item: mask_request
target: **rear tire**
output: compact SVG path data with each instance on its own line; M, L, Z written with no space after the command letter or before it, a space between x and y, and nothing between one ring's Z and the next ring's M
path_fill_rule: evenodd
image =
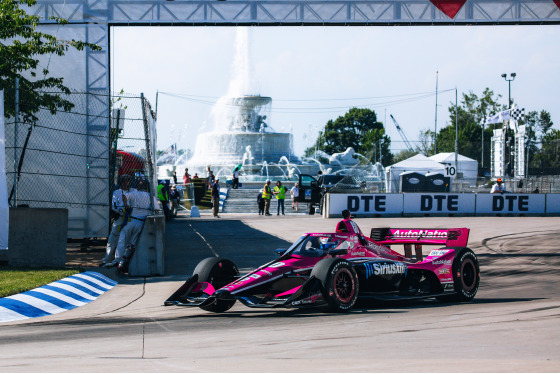
M479 287L480 277L480 272L479 263L477 258L473 251L468 248L457 248L455 257L452 266L455 294L453 295L439 297L438 299L442 301L471 301L475 296Z
M316 277L322 284L325 292L324 297L328 304L327 310L333 312L346 312L352 308L356 302L358 295L359 287L358 276L353 266L346 260L339 258L328 258L320 261L313 267L311 275Z
M226 259L214 257L203 259L197 266L193 274L198 274L198 282L205 282L209 283L217 290L232 282L239 273L239 272L235 264L231 261ZM210 304L199 307L204 310L218 313L227 311L235 304L236 300L220 300L216 299Z

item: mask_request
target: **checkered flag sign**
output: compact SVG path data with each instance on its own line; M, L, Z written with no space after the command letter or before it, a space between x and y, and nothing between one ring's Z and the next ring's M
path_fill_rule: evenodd
M522 120L524 120L525 112L525 108L520 108L522 109L516 108L511 110L511 118L512 118L517 121Z

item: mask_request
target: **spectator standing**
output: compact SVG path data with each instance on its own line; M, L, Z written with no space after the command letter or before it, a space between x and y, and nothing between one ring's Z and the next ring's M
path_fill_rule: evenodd
M199 177L197 173L196 172L192 178L194 180L195 179L199 179Z
M188 168L185 168L185 172L183 176L183 184L185 185L191 182L191 177L189 173L188 172Z
M176 171L173 172L173 177L174 183L176 186L177 182L177 175Z
M274 188L273 192L277 200L277 215L280 215L280 210L282 211L282 215L285 215L285 202L286 186L282 185L281 181L277 181L276 185Z
M503 194L505 191L506 193L505 186L502 184L503 182L501 178L497 178L497 183L492 186L491 193L499 193Z
M209 188L212 188L215 181L215 177L212 170L211 172L210 170L210 174L208 178L208 184Z
M257 197L258 208L259 210L259 215L264 215L265 200L264 200L262 196L263 194L263 190L261 189Z
M220 193L219 178L216 178L212 186L211 194L213 203L213 214L214 218L220 218L218 214L219 211Z
M168 204L169 200L169 195L166 187L163 182L164 181L160 181L158 186L157 189L158 200L160 201L166 220L167 221L171 220L171 215Z
M271 215L269 211L272 194L272 192L270 186L271 180L267 179L266 183L263 188L262 197L264 200L264 209L266 217Z
M171 205L171 213L173 217L177 217L178 205L179 207L181 197L179 192L177 189L176 185L175 185L171 187L170 197Z
M117 265L120 262L121 258L116 256L116 249L118 245L118 242L123 223L123 218L126 213L126 196L136 189L130 188L131 180L130 175L122 175L119 179L120 188L113 191L111 210L111 217L113 221L108 239L106 250L106 254L99 266L104 266L109 267Z
M233 173L233 184L232 188L234 189L238 189L239 185L239 177L240 171L237 169L235 169Z
M120 258L118 270L121 272L128 272L128 265L133 254L139 237L144 225L147 216L151 214L153 205L148 191L148 184L144 181L140 181L138 185L138 190L131 192L128 196L127 201L131 211L128 223L121 232L116 251Z
M292 197L292 209L296 208L294 209L297 211L298 211L299 205L298 196L299 198L299 184L297 183L291 188L290 192Z

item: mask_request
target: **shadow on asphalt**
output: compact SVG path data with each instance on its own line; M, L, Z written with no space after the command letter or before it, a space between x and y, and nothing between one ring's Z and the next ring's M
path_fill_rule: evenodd
M178 218L167 223L166 228L165 275L191 275L197 264L204 258L218 256L232 260L240 270L247 268L253 269L276 258L275 249L280 248L287 248L292 244L274 235L274 225L270 226L270 232L265 232L252 228L240 220L223 220L219 219L201 220L182 219Z

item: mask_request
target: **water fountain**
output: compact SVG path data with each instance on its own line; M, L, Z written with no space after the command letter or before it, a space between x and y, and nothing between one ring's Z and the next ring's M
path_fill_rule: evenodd
M238 165L242 165L241 182L261 182L268 179L296 182L300 174L317 175L320 170L323 174L352 169L355 173L362 165L355 155L360 156L350 149L340 154L330 155L318 150L313 157L298 158L293 151L293 137L291 133L277 132L269 125L272 97L248 93L255 92L249 67L248 28L240 26L237 30L236 45L236 55L234 61L234 76L226 95L219 99L213 108L214 130L198 134L192 158L186 160L182 159L171 168L160 168L170 176L174 170L183 170L187 166L192 175L196 172L205 177L208 165L216 176L222 178L231 178L233 169ZM369 170L373 169L369 164Z
M219 123L219 129L198 135L193 158L188 163L189 167L195 170L210 165L215 172L224 168L229 171L239 164L243 164L243 174L258 174L264 162L271 164L277 163L281 157L286 157L292 160L298 160L292 150L292 134L273 132L265 121L267 117L263 109L272 102L270 97L255 95L245 95L243 96L227 98L220 101L220 105L226 105L227 115L218 117L227 124L224 129L224 122Z

